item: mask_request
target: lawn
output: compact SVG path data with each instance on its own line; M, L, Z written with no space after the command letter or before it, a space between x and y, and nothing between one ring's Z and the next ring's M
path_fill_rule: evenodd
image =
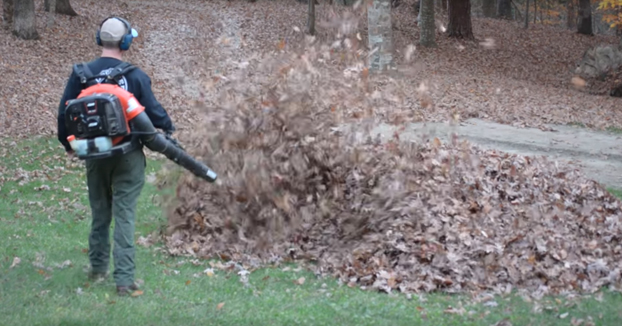
M322 279L292 264L253 270L245 283L235 269L227 271L210 266L223 262L194 260L181 257L170 257L159 251L161 243L148 246L137 245L137 275L143 292L134 297L117 297L112 277L101 283L89 284L86 275L88 260L86 252L90 220L84 174L80 162L68 164L55 138L43 137L18 142L0 141L0 240L0 325L323 325L493 325L505 319L516 325L618 325L622 314L622 295L604 289L598 293L581 297L546 297L538 301L528 301L516 294L480 301L466 295L432 294L410 296L372 292L346 286L333 279ZM153 184L147 183L139 200L136 239L158 232L165 227L166 220L158 203L160 192ZM147 174L153 175L161 166L162 161L149 160Z

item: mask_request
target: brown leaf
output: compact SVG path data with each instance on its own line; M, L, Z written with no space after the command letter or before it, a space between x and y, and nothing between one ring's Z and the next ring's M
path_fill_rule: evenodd
M578 76L573 76L575 77L572 77L571 81L574 87L579 88L584 88L587 84L587 82L582 78Z
M141 290L136 290L132 292L131 295L133 297L137 297L143 295L143 291Z
M222 309L225 304L225 302L222 302L217 305L217 310L218 310Z
M284 39L281 39L278 44L277 46L278 50L284 50L285 46L285 44L286 44Z

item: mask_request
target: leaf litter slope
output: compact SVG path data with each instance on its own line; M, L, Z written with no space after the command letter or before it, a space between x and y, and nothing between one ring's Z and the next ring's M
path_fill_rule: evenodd
M343 9L333 15L324 12L322 37L314 40L298 32L302 27L282 26L286 38L279 37L255 18L278 7L263 2L247 19L240 15L235 22L271 34L268 38L227 36L221 37L213 44L228 54L212 78L204 81L205 91L196 101L198 122L184 140L196 155L221 174L217 185L202 183L187 173L177 181L176 199L169 204L171 233L166 239L170 254L205 257L216 256L250 265L296 259L316 262L308 266L321 274L333 274L350 285L408 292L443 290L452 292L488 290L504 292L517 288L528 290L535 296L562 291L593 291L602 286L620 285L620 202L574 170L545 160L481 150L457 139L446 145L437 141L419 144L398 142L400 136L385 145L366 132L381 119L401 123L418 119L417 112L433 112L430 108L413 110L406 103L410 94L421 108L435 100L427 83L418 88L406 79L370 76L364 67L365 50L358 29L350 27L359 15ZM337 133L335 127L345 122L358 122L353 132ZM278 3L279 12L287 13L297 6ZM259 53L252 47L272 43L272 48ZM220 11L230 13L244 9L233 5ZM201 63L192 70L195 74L202 70Z
M63 48L63 58L45 57L47 80L34 70L25 78L4 59L2 68L27 89L40 85L49 92L43 99L32 96L14 97L15 90L1 90L10 107L1 116L10 136L55 131L55 108L71 64L98 50L87 32L63 39L71 30L92 30L109 12L121 12L144 29L130 58L153 76L156 93L183 131L180 136L196 156L203 158L220 173L222 184L210 186L185 175L178 183L176 203L170 205L171 224L187 226L167 239L171 254L219 255L248 263L293 258L315 260L317 272L334 274L350 284L405 291L466 290L524 288L536 294L568 290L593 290L600 285L619 285L620 213L617 200L576 172L539 159L484 151L457 140L450 144L382 144L333 133L333 126L351 120L364 120L363 130L383 119L396 123L418 120L446 120L450 117L478 116L522 125L579 120L589 125L617 124L619 119L612 99L587 95L564 86L572 74L562 72L593 40L571 35L553 37L539 30L523 32L510 23L474 20L475 33L496 39L492 49L439 38L439 49L417 49L409 62L399 54L401 77L368 77L362 61L365 57L366 20L344 8L332 11L319 5L320 37L305 49L306 40L291 22L304 22L305 7L292 1L234 2L111 2L100 8L91 3L75 4L88 18L58 18L58 31L37 42L18 42L3 32L3 43L19 44L6 57L23 66L55 46ZM418 37L411 14L396 12L396 48L402 51ZM34 119L25 126L16 123L14 117L27 107L46 107L50 119ZM530 66L510 52L526 54L534 53ZM335 28L348 35L335 38ZM161 21L176 22L163 27ZM488 24L500 28L490 32Z
M287 40L293 34L292 25L304 29L306 5L291 1L262 1L254 3L239 1L190 1L178 2L156 1L85 1L72 4L81 16L77 17L56 16L55 26L45 29L46 19L42 0L37 0L37 28L43 39L37 41L19 41L6 29L0 30L0 70L6 81L0 92L5 107L0 113L0 124L4 129L3 137L12 137L55 133L55 115L64 84L74 62L95 58L100 49L93 42L93 32L102 19L113 13L130 18L140 32L133 51L128 52L128 59L138 64L151 75L157 95L182 128L195 118L188 109L190 101L197 98L198 87L183 82L194 79L208 80L219 72L218 65L229 60L239 60L275 48L281 39ZM620 111L614 98L590 95L587 90L601 84L590 80L587 89L576 89L571 85L572 71L586 49L598 43L617 43L615 37L586 37L571 31L535 24L525 31L520 22L473 18L474 33L479 39L475 44L451 40L437 32L438 48L428 49L418 47L413 61L405 64L403 57L409 44L418 42L419 30L415 23L411 0L405 2L393 12L393 19L396 56L403 68L403 84L417 84L426 80L434 105L423 106L409 95L399 106L413 111L418 120L442 121L455 112L462 118L476 117L520 126L538 126L544 123L578 123L597 128L620 127ZM215 47L223 38L237 40L242 46L224 56L221 48ZM362 45L366 44L367 22L364 18L358 25ZM330 9L326 4L317 7L319 18L328 18ZM447 18L439 14L439 26L446 26ZM321 33L329 33L325 26L317 26ZM35 109L39 114L21 114Z

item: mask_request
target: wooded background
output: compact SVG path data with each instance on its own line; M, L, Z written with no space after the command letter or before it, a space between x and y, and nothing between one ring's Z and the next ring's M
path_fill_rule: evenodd
M471 21L471 17L484 17L520 21L524 21L524 28L529 28L529 24L546 24L574 30L583 35L606 34L622 35L622 29L619 24L622 19L622 0L601 0L597 1L585 0L427 0L415 1L415 5L404 5L401 0L325 0L320 1L292 0L308 3L307 33L315 35L315 5L320 3L347 6L359 6L365 1L368 5L368 13L369 31L369 46L380 48L370 62L371 68L382 70L391 65L390 54L393 50L391 44L391 11L414 11L417 15L416 22L421 29L419 44L423 46L435 46L437 31L446 32L446 36L464 39L474 39ZM22 39L33 40L40 37L37 31L34 0L3 0L3 26L12 29L14 35ZM51 27L54 23L53 13L72 16L78 15L71 5L70 0L44 0L44 10L50 13L46 27ZM446 27L436 18L440 16L446 17L448 22ZM238 0L243 1L255 2L255 0Z

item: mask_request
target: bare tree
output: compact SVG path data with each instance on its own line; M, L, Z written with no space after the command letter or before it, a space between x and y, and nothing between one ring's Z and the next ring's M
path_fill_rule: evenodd
M524 28L527 29L529 25L529 0L526 0L525 13L525 15Z
M373 0L371 6L367 9L368 23L368 31L369 47L373 53L369 56L369 71L373 72L393 69L394 64L393 55L392 25L391 22L391 0Z
M470 39L474 39L471 20L471 0L449 0L449 6L448 11L449 15L448 36L457 38Z
M49 0L50 9L48 13L48 17L47 26L49 28L53 26L54 22L54 17L56 9L56 4L57 0Z
M7 28L8 27L12 26L13 21L14 9L13 11L14 5L14 0L3 0L3 16L4 24Z
M70 3L70 0L56 0L56 4L55 13L65 15L74 16L78 16L78 15L72 7ZM48 12L50 11L50 0L44 0L44 10Z
M537 0L534 0L534 24L536 24L537 20L537 11L538 7L537 4ZM528 3L526 7L527 8L527 12L529 7L528 5Z
M308 0L308 7L307 28L307 32L311 35L315 35L315 0Z
M30 40L39 39L38 33L36 29L36 21L34 0L14 0L13 30L13 34L22 39Z
M482 4L482 8L483 14L485 17L492 18L496 17L497 11L497 7L496 0L483 0Z
M435 15L434 0L421 0L421 9L420 13L421 19L420 24L421 28L420 39L420 45L430 47L436 45L435 35L436 31L435 26Z
M573 29L573 30L577 27L576 24L577 17L576 14L576 0L567 0L567 28L569 29Z
M506 19L512 19L512 0L498 0L497 5L497 15L499 18Z
M588 35L593 35L592 25L591 0L579 0L579 4L578 17L579 15L578 33Z

